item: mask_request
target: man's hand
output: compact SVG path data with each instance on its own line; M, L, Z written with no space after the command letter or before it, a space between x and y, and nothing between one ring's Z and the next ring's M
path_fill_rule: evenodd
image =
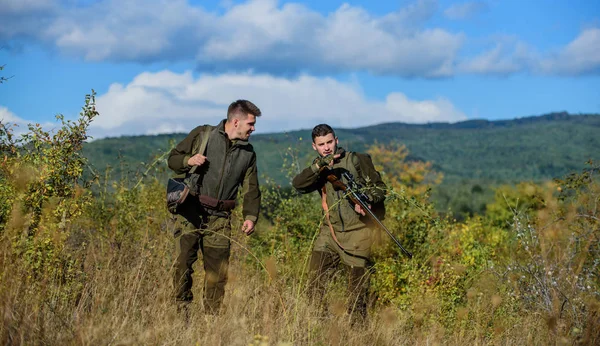
M366 214L366 213L363 209L360 204L355 204L355 208L354 208L357 213L362 215L363 216L367 215ZM369 209L371 208L370 204L369 206L368 204Z
M326 166L333 167L335 160L339 159L341 155L340 154L336 154L334 155L330 154L323 157L319 157L315 159L315 163L319 169L326 167Z
M242 226L242 230L247 236L253 233L255 225L253 221L249 220L245 220Z
M207 160L206 156L205 156L201 154L197 154L189 158L187 164L190 166L200 166L206 162Z

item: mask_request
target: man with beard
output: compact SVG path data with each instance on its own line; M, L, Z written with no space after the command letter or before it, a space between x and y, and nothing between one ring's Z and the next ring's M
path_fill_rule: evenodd
M252 102L245 100L237 100L228 107L227 117L216 126L204 125L196 128L170 152L168 159L169 168L179 174L197 174L196 179L190 179L195 183L190 187L190 194L179 208L174 232L177 252L173 278L175 299L178 303L178 307L187 310L188 303L192 301L192 266L198 258L198 251L202 251L205 272L204 289L204 307L206 312L215 314L219 312L223 300L230 255L231 211L234 207L239 187L243 186L243 205L242 212L244 220L242 230L247 236L253 232L258 218L261 198L257 176L256 155L248 140L255 127L256 119L262 113ZM199 147L204 147L204 152L197 152Z
M295 176L292 183L295 189L302 193L319 192L325 215L325 219L313 247L309 266L310 274L310 290L313 301L323 302L325 284L330 276L330 270L341 263L349 273L349 298L348 311L351 315L353 322L364 320L367 314L367 301L369 274L369 267L373 264L370 257L377 230L359 204L354 204L345 196L345 192L338 189L327 179L327 175L334 175L338 180L347 183L341 173L350 173L358 183L365 187L363 191L369 198L370 205L382 203L385 198L385 185L374 167L369 155L353 152L347 152L338 145L338 140L333 129L327 123L315 126L312 132L312 147L319 154L311 165Z

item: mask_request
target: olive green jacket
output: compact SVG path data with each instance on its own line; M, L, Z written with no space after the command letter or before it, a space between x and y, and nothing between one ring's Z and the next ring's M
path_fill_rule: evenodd
M382 180L380 175L373 166L372 161L363 154L351 152L346 152L340 147L337 152L343 155L335 162L330 172L320 172L315 162L295 176L292 182L293 187L301 193L309 193L317 190L322 197L322 188L325 184L326 192L326 199L329 210L331 224L335 230L340 232L353 230L361 228L371 224L368 216L363 216L355 212L354 206L346 197L344 192L339 190L336 191L331 183L325 178L327 174L333 173L344 183L348 182L342 177L342 173L346 171L351 173L357 183L361 184L364 188L363 192L369 197L372 203L378 203L384 201L386 187Z
M219 125L215 126L206 125L197 127L189 133L187 137L169 152L168 167L178 174L187 173L191 168L187 163L188 159L197 153L192 153L193 148L198 148L207 127L210 129L206 152L207 161L198 170L203 174L199 188L199 194L210 196L222 200L236 200L239 186L243 186L243 208L242 212L245 220L257 221L260 209L261 195L259 188L256 160L256 155L252 145L246 141L242 140L230 141L226 133L224 125L226 120L222 120Z

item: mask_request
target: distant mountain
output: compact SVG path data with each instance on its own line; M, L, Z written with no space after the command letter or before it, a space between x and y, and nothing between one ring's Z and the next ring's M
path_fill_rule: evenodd
M573 170L580 170L588 159L600 160L600 114L571 114L562 112L507 120L471 120L454 123L437 123L419 124L389 123L353 129L336 129L341 145L349 150L360 151L376 142L380 143L399 142L405 144L410 152L410 159L432 161L436 169L444 173L446 183L468 180L479 180L499 182L513 182L525 180L539 181L561 176ZM156 156L166 152L187 134L177 134L146 136L128 136L96 140L85 145L84 152L96 170L103 171L109 164L113 169L113 177L117 178L142 169L141 162L148 163ZM310 129L289 132L253 135L251 141L258 155L259 172L268 176L283 184L288 184L287 179L280 169L289 147L298 150L297 160L302 165L307 164L314 155L311 145Z

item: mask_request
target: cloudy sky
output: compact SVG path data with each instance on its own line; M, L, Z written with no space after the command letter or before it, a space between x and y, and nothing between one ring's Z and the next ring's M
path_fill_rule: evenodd
M217 122L224 117L228 103L240 98L252 100L264 112L257 125L257 132L262 133L308 128L323 122L339 127L354 127L389 122L423 123L481 118L493 120L536 115L556 111L600 113L600 0L517 1L513 0L464 1L434 0L359 1L191 0L0 0L0 75L10 79L0 86L0 121L21 124L35 121L52 127L56 113L75 120L87 93L96 90L99 115L90 132L97 138L122 135L186 132L197 125Z

